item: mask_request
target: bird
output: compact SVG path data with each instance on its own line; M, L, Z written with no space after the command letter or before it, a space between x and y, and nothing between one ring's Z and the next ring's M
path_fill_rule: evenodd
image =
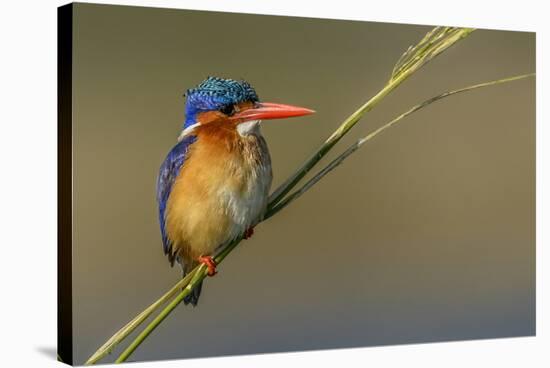
M216 250L239 236L252 237L254 227L262 218L266 210L272 179L271 159L267 144L261 132L261 121L267 120L302 116L312 114L314 110L286 104L262 102L253 87L246 81L209 76L195 87L187 90L185 94L185 119L176 143L161 164L157 180L157 193L158 213L163 249L172 267L176 261L180 265L184 276L201 263L206 264L208 277L217 274L216 265L213 256ZM202 289L202 281L184 298L184 303L196 306Z

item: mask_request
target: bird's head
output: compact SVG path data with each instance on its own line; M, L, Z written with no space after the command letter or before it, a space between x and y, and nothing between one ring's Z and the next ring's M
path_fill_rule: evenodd
M196 127L216 122L220 126L236 128L240 133L245 133L257 124L261 120L293 117L313 114L313 110L296 106L275 103L261 102L253 87L245 81L238 81L231 79L224 79L216 77L208 77L196 87L186 91L186 117L181 137Z

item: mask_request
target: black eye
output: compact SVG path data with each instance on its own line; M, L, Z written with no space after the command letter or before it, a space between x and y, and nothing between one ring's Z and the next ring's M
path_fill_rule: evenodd
M227 106L223 106L220 110L222 113L228 116L231 116L235 112L234 105L225 105Z

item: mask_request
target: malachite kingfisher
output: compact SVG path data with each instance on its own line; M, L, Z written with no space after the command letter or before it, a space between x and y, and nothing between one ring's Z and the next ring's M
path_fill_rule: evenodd
M261 102L254 88L245 81L209 77L196 87L186 91L185 121L176 145L171 149L161 166L157 182L157 194L160 227L164 252L173 267L175 260L181 265L184 275L200 263L206 264L210 277L216 273L216 265L212 256L217 249L240 235L251 236L254 227L265 212L272 179L271 159L266 142L260 131L261 120L295 117L311 114L313 110L284 104ZM185 304L197 305L202 285L198 285L184 300Z

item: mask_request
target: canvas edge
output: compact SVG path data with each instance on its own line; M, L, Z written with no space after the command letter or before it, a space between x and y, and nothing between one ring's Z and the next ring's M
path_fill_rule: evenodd
M57 145L58 181L57 187L58 193L57 229L58 241L58 264L57 268L58 286L57 307L58 313L57 318L57 357L59 361L72 365L73 359L72 286L72 96L73 28L73 4L68 4L57 8L57 38L58 46L57 57L58 109Z

